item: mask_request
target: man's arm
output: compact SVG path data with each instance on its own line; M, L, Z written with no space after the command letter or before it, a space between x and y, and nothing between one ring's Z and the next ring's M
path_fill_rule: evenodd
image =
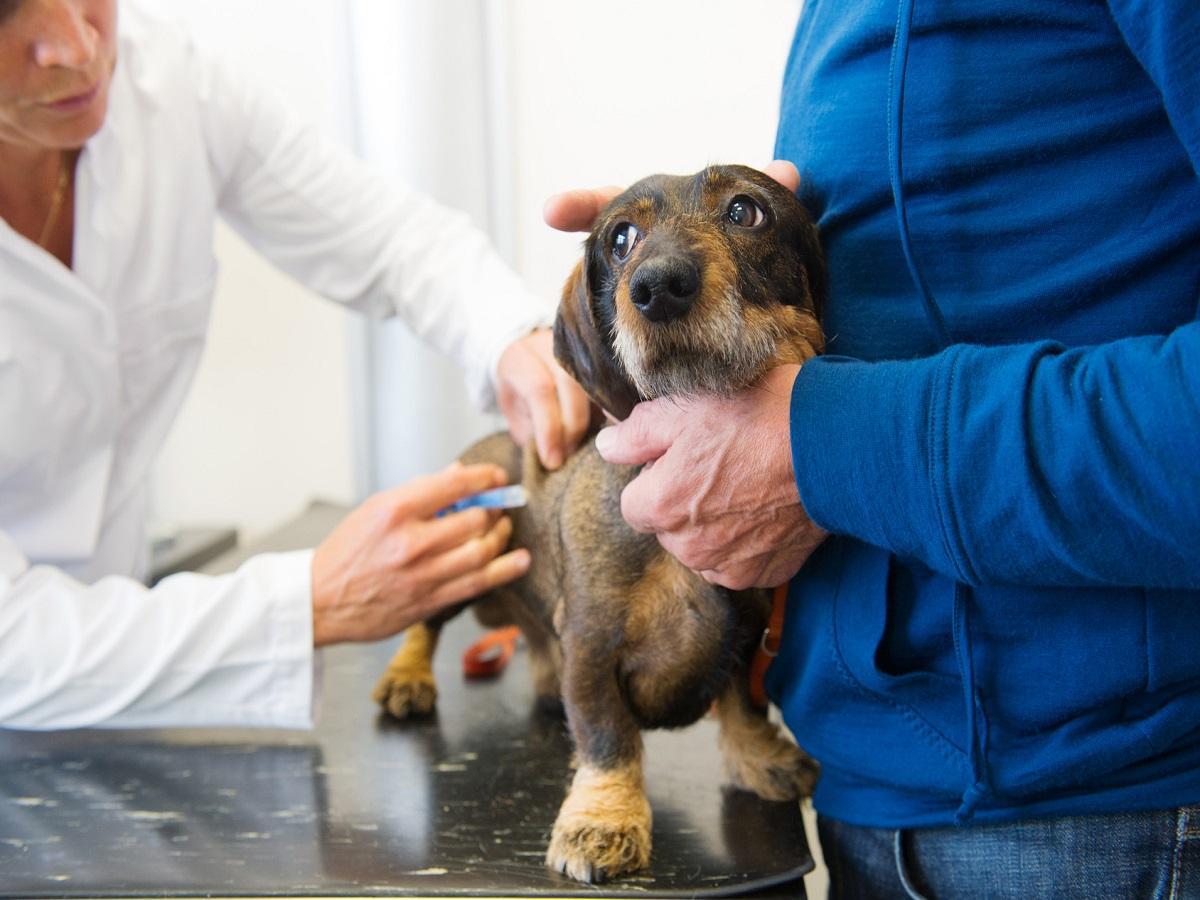
M792 451L800 495L816 522L921 561L961 581L1069 586L1105 584L1183 588L1200 588L1200 367L1200 323L1193 322L1164 337L1138 337L1069 352L1049 343L995 348L958 346L925 360L870 363L827 357L807 363L794 385L791 426Z
M700 397L687 402L678 427L666 401L612 430L600 450L610 462L655 462L626 489L621 509L636 529L656 533L666 549L713 580L733 586L766 585L752 561L773 560L771 572L793 574L814 546L813 526L853 536L966 582L1074 586L1101 584L1175 588L1200 588L1200 339L1200 323L1190 323L1167 337L1140 337L1068 352L1048 343L995 348L958 345L929 359L870 363L835 357L811 359L799 372L791 392L790 425L780 425L778 390L787 373L776 369L763 385L730 399ZM789 442L798 495L790 515L770 499L785 496L785 471L776 456Z

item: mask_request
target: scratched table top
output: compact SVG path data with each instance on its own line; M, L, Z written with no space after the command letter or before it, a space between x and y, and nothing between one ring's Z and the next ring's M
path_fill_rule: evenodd
M419 722L397 723L380 714L368 695L396 643L332 648L324 653L322 717L315 732L243 730L84 731L43 734L0 731L0 896L42 897L187 896L701 896L756 892L755 896L804 896L800 877L812 867L799 809L722 787L715 724L707 719L683 731L646 733L647 787L654 813L652 866L646 872L598 887L580 885L543 867L549 831L570 778L570 744L563 721L536 712L523 651L495 681L469 682L460 676L460 652L482 632L469 614L448 626L435 665L441 693L437 715ZM308 532L325 533L333 512L319 508L300 524L251 550L303 546Z

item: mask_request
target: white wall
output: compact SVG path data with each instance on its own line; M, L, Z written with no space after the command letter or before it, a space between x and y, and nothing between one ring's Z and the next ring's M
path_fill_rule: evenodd
M719 0L656 0L635 4L519 0L511 8L515 154L517 257L519 268L537 289L557 293L576 256L580 238L556 233L542 226L539 212L547 195L566 188L627 183L656 172L688 173L714 162L764 164L771 159L783 68L800 6L799 0L755 0L746 4Z
M493 106L489 103L493 50L488 38L487 0L416 0L400 3L351 0L351 33L356 80L355 105L358 110L358 146L365 159L385 173L469 215L477 226L499 237L506 215L495 207L500 194L493 161ZM397 484L422 473L441 468L478 437L504 427L500 418L481 414L469 402L456 366L447 358L421 344L400 322L371 325L362 387L369 421L365 436L366 484L374 490Z
M710 162L764 163L771 158L780 79L800 0L760 0L740 5L721 0L658 0L635 5L558 0L216 0L151 0L190 22L203 43L227 50L251 76L390 173L468 211L491 233L533 288L555 299L579 251L580 237L552 232L540 220L546 196L569 187L629 182L654 171L690 172ZM317 496L343 501L445 463L463 442L495 422L467 412L453 367L414 344L398 325L370 329L265 267L228 231L217 236L222 272L208 351L194 390L168 443L156 479L156 518L171 523L233 523L251 535L280 522Z
M319 299L266 264L230 229L220 228L216 241L220 276L207 350L193 390L165 447L154 477L153 525L161 531L178 524L232 524L250 536L273 527L317 496L347 502L357 495L351 353L362 342L356 317ZM140 0L188 23L200 44L225 56L296 111L347 144L353 139L353 112L346 99L352 95L345 3L332 0Z

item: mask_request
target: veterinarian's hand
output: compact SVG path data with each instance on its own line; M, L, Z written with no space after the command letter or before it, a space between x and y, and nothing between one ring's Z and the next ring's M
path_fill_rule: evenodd
M524 447L533 438L541 462L548 469L557 469L578 446L588 429L592 410L588 396L554 358L552 333L547 329L539 329L510 345L501 356L497 370L497 401L516 443Z
M639 404L623 423L601 430L596 443L601 455L611 463L646 466L622 493L622 515L636 531L655 534L664 549L712 583L735 589L773 586L788 581L827 535L810 520L801 505L794 477L790 450L789 419L791 389L800 367L791 364L771 370L760 383L732 397L664 398Z
M313 634L315 646L344 641L369 641L385 638L455 602L462 601L525 574L531 561L527 550L521 549L502 555L512 531L511 519L477 508L436 518L437 511L471 494L507 483L504 471L492 465L463 466L456 463L449 468L371 497L348 515L314 552L312 567Z
M571 190L554 195L546 201L543 212L545 223L558 230L573 232L589 231L598 215L624 188L615 185L600 188ZM794 192L798 189L800 180L798 171L793 163L785 160L774 160L761 170Z

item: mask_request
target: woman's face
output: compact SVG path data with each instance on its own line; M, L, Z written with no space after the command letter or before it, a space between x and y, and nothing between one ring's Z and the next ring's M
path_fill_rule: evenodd
M109 88L116 57L116 0L0 0L0 144L20 145L27 148L70 149L81 147L102 126L107 109Z

